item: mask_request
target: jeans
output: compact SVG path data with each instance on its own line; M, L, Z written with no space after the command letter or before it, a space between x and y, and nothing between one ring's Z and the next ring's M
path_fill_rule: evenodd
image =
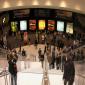
M11 73L11 85L17 85L17 73L16 75L12 75Z

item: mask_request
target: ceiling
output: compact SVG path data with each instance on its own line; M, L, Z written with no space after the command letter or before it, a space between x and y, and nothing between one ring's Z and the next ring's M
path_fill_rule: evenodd
M80 13L85 14L85 0L0 0L0 12L3 11L11 10L15 9L30 8L47 8L60 9L67 10Z

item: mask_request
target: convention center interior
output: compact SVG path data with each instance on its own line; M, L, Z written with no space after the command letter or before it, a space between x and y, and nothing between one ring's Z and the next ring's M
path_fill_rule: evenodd
M0 85L85 85L85 0L0 0Z

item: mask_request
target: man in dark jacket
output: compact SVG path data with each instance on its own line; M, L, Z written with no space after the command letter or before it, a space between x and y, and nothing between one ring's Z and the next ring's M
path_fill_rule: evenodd
M64 69L64 73L63 77L64 81L64 85L67 85L68 82L68 85L73 85L75 74L75 69L74 64L71 59L72 58L67 58L67 61L65 62ZM68 57L69 57L69 56L68 55Z
M13 54L12 53L8 55L7 58L9 66L9 72L11 75L11 85L17 85L17 65L16 64L18 57L17 57Z

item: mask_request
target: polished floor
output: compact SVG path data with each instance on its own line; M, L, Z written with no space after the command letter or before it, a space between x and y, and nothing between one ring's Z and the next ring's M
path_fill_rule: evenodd
M38 49L41 48L43 49L41 50L44 50L44 46L42 45L38 45L37 49L36 47L32 45L30 46L26 46L22 47L23 50L23 47L26 51L27 55L27 57L23 58L25 57L20 56L20 53L19 55L19 59L17 63L18 70L18 74L17 85L36 85L34 84L38 85L42 85L43 75L43 71L40 61L39 63L38 54ZM61 72L61 70L52 69L50 70L48 66L48 77L50 85L63 85L63 72ZM76 73L79 74L83 74L84 76L85 72L85 65L84 67L85 63L83 62L77 62L76 64L75 62ZM4 57L5 58L0 58L0 72L8 68L8 64L6 58ZM85 78L81 76L81 77L78 75L76 75L74 85L85 85L85 81L84 83ZM10 74L9 76L8 74L7 79L6 81L6 76L1 76L0 79L0 85L10 85ZM19 49L20 48L15 49L18 51Z
M28 68L24 68L22 67L23 70L19 72L18 71L18 75L17 84L20 85L30 85L28 84L32 85L36 85L34 84L38 85L42 85L43 75L43 70L39 64L38 62L31 62L30 64L32 65ZM63 81L62 76L63 78L63 74L60 70L56 71L55 69L51 69L53 70L50 70L48 76L50 85L57 85L55 84L59 85L63 85ZM5 85L5 76L1 77L0 78L0 83L1 81L0 85ZM7 81L8 83L8 85L10 85L10 77L9 74L7 80L6 85L7 85ZM20 63L23 64L23 63L24 62Z

